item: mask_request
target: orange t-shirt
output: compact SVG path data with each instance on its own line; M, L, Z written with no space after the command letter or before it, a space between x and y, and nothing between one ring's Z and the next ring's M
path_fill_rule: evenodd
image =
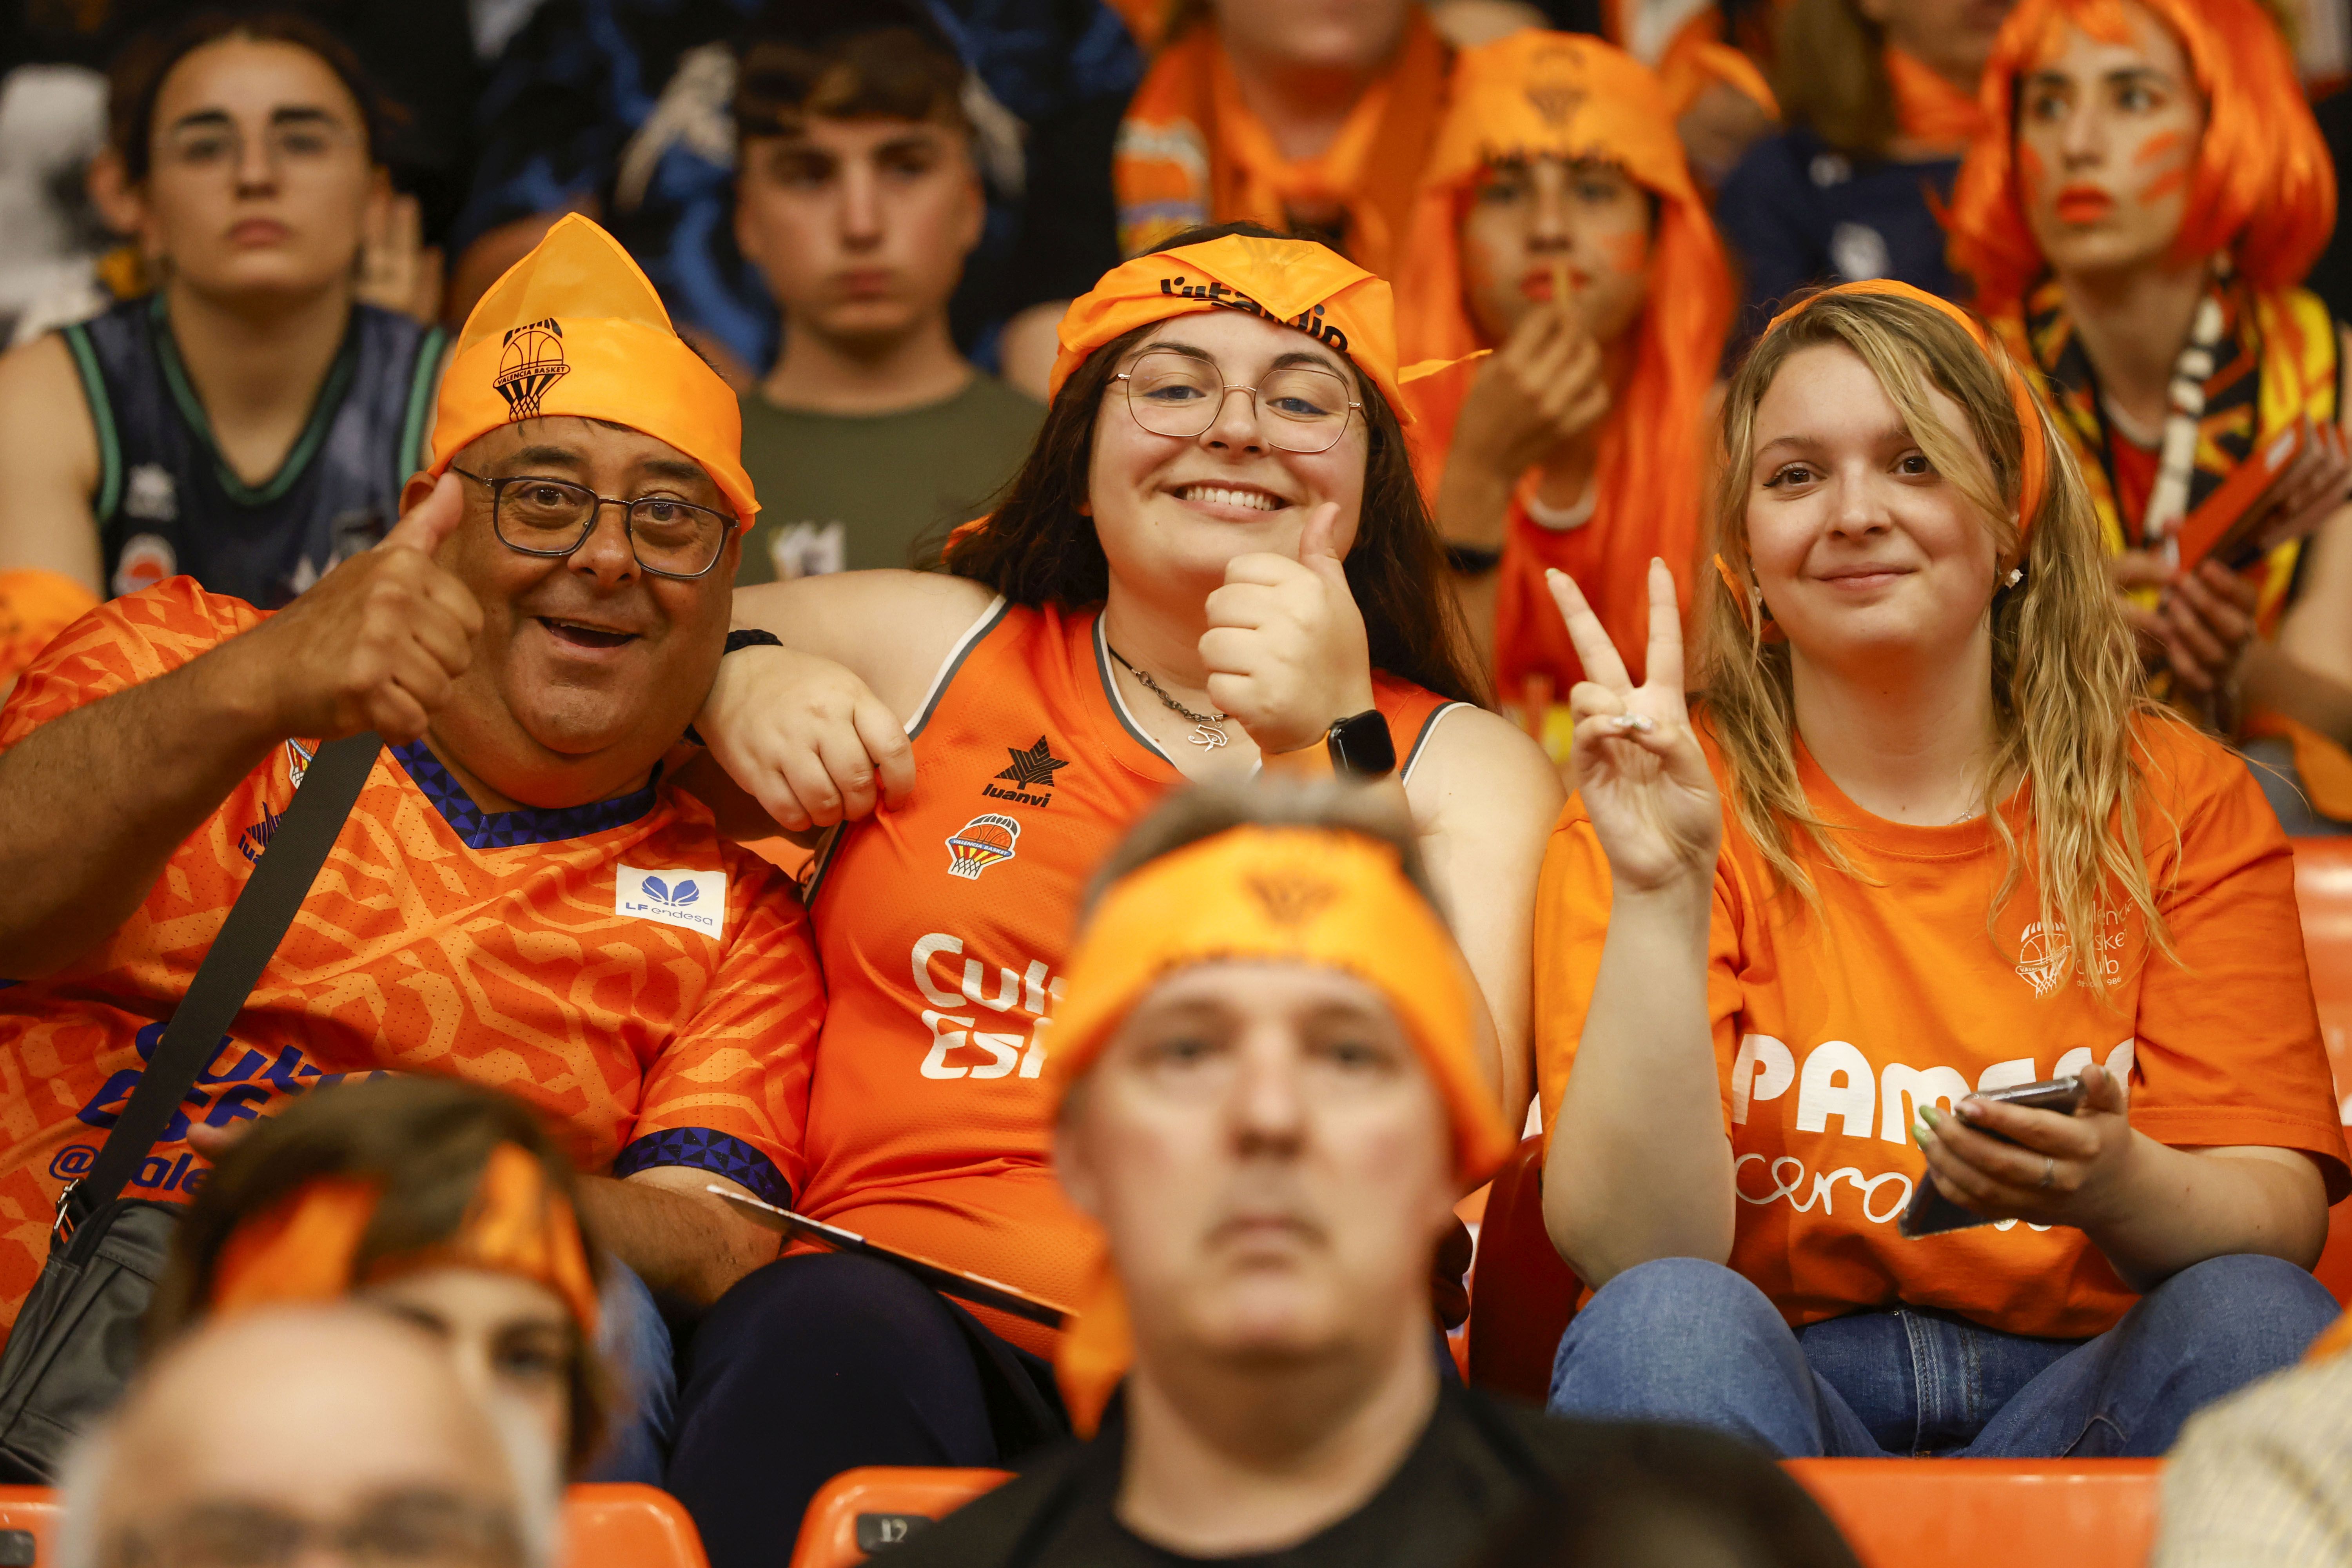
M2171 721L2142 719L2142 843L2179 963L2148 952L2136 920L2114 917L2099 935L2098 960L2115 986L2104 1005L2081 984L2054 984L2046 967L2073 938L2041 927L2029 881L1988 931L1986 917L2006 858L1986 822L1929 827L1886 823L1854 806L1800 748L1799 773L1809 801L1871 886L1837 872L1799 835L1799 853L1821 896L1819 914L1781 889L1727 805L1711 923L1707 998L1738 1199L1731 1266L1764 1291L1793 1326L1898 1304L1943 1309L2008 1333L2081 1339L2109 1328L2136 1299L2080 1231L2005 1223L1912 1241L1895 1226L1925 1163L1908 1132L1916 1107L1989 1088L2067 1076L2094 1062L2128 1073L2133 1126L2168 1146L2266 1145L2304 1150L2321 1164L2332 1203L2352 1189L2305 965L2288 844L2243 763L2217 743ZM1537 909L1535 993L1540 1092L1549 1123L1570 1068L1606 935L1611 872L1580 799L1571 798L1549 848ZM2030 842L2025 790L2002 807L2021 842Z
M1043 1078L1064 962L1087 879L1120 838L1182 775L1136 723L1112 679L1097 611L1009 606L1000 600L958 644L910 730L920 782L912 798L849 828L817 863L810 905L832 996L810 1090L803 1212L893 1246L1067 1305L1079 1297L1090 1252L1050 1169L1050 1103ZM1402 775L1453 702L1417 687L1376 675L1376 702L1388 717ZM1052 1337L1037 1326L983 1310L979 1315L1016 1343L1043 1352Z
M514 1093L545 1114L583 1171L621 1175L664 1164L709 1170L779 1203L796 1186L808 1048L823 1016L824 994L804 915L781 871L722 839L700 803L656 781L632 795L568 809L484 814L420 742L381 755L311 892L205 1074L128 1190L132 1197L174 1200L194 1193L207 1168L184 1144L190 1120L218 1127L268 1112L315 1085L382 1070L446 1073ZM296 789L310 748L289 742L244 780L173 856L142 904L101 946L52 977L0 986L0 1311L11 1322L46 1256L54 1206L64 1182L87 1170ZM17 742L40 723L173 669L267 617L182 576L99 607L63 632L29 669L0 717L0 748Z

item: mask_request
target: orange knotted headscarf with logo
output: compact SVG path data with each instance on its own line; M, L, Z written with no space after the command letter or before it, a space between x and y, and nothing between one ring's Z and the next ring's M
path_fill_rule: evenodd
M1236 310L1302 331L1346 356L1377 387L1402 421L1412 417L1402 399L1402 385L1445 367L1442 364L1399 367L1393 300L1389 284L1314 240L1232 235L1172 250L1141 255L1112 269L1066 310L1058 329L1059 351L1049 380L1049 399L1089 355L1134 329L1165 319L1219 309Z
M1664 557L1686 601L1698 551L1706 434L1700 426L1737 303L1730 271L1657 78L1626 52L1586 36L1528 30L1462 54L1455 66L1452 104L1423 184L1399 285L1399 352L1448 362L1489 346L1468 313L1460 229L1486 173L1495 165L1545 157L1618 166L1654 198L1655 216L1645 268L1646 300L1633 326L1630 373L1601 429L1592 529L1608 531L1589 541L1554 533L1515 515L1497 595L1496 651L1500 689L1513 697L1528 672L1549 671L1563 692L1580 666L1544 584L1548 566L1572 570L1621 648L1646 647L1648 560ZM1463 404L1477 373L1465 367L1416 385L1415 460L1425 491L1434 496Z
M516 1275L544 1286L564 1301L585 1338L593 1338L599 1321L599 1303L577 1217L569 1200L551 1184L540 1161L517 1144L501 1142L491 1150L462 1223L446 1240L429 1247L375 1258L362 1270L358 1257L383 1193L381 1180L344 1175L318 1177L236 1229L215 1262L207 1310L223 1317L266 1305L334 1300L362 1285L428 1268L456 1267Z
M676 331L656 290L618 242L586 217L568 214L484 295L465 323L442 375L429 473L437 478L465 446L499 426L536 417L577 416L625 426L671 445L703 467L746 528L760 507L740 459L740 411L734 393Z
M1444 1102L1450 1128L1455 1175L1465 1190L1491 1173L1515 1148L1516 1134L1501 1114L1475 1058L1476 984L1442 919L1402 870L1395 847L1360 834L1328 827L1237 826L1153 859L1112 885L1085 924L1068 967L1068 998L1057 1014L1049 1074L1055 1118L1074 1085L1090 1071L1129 1012L1159 983L1179 970L1223 961L1293 963L1339 970L1372 985L1393 1009ZM1059 1349L1056 1368L1066 1405L1081 1432L1090 1432L1134 1355L1129 1315L1107 1242L1097 1233L1091 1280Z

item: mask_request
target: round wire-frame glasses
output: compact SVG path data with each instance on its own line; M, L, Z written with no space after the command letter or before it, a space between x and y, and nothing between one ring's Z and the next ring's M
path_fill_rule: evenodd
M1215 425L1231 393L1248 393L1268 446L1301 456L1326 452L1339 443L1361 402L1349 396L1347 381L1332 371L1308 365L1283 365L1267 372L1255 387L1226 384L1215 364L1192 354L1161 350L1147 352L1112 379L1124 383L1129 414L1140 427L1154 434L1186 439L1201 437Z
M730 514L661 495L631 500L602 497L576 483L541 476L485 477L452 465L450 470L489 488L493 500L493 531L507 548L536 557L568 557L587 542L604 506L623 508L625 530L637 564L650 574L678 580L698 579L716 566L739 520Z

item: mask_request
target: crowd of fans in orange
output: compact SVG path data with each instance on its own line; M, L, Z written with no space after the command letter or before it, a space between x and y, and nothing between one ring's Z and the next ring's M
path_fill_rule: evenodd
M550 0L423 8L396 46L338 8L26 7L0 90L0 152L106 60L86 165L43 198L69 208L0 364L0 1479L64 1480L81 1563L275 1563L331 1538L356 1562L544 1563L562 1477L649 1481L684 1503L716 1568L783 1562L809 1500L855 1466L1006 1467L1021 1474L889 1560L1040 1565L1611 1561L1853 1561L1776 1457L2160 1457L2181 1442L2163 1563L2344 1562L2352 1451L2343 1310L2310 1274L2352 1171L2296 916L2292 838L2352 835L2352 338L2330 299L2336 199L2324 54L2352 29L2321 0ZM312 1499L170 1451L207 1365L277 1334L291 1360L437 1369L352 1386L396 1413ZM1465 1386L1454 1354L1470 1193L1538 1137L1543 1226L1579 1289L1540 1414ZM289 1372L249 1394L257 1448L337 1423ZM2232 1435L2279 1409L2272 1461ZM2265 1488L2263 1462L2331 1478Z

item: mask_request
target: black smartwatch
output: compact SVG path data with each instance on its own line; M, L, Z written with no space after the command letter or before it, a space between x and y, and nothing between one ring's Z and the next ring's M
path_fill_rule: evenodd
M1396 770L1396 758L1391 737L1385 716L1375 708L1339 721L1327 731L1326 745L1336 773L1360 782L1372 782L1386 777Z
M742 649L756 647L782 647L781 638L770 632L757 628L739 628L729 631L724 640L721 658ZM684 731L684 739L689 743L699 746L708 744L690 722Z

